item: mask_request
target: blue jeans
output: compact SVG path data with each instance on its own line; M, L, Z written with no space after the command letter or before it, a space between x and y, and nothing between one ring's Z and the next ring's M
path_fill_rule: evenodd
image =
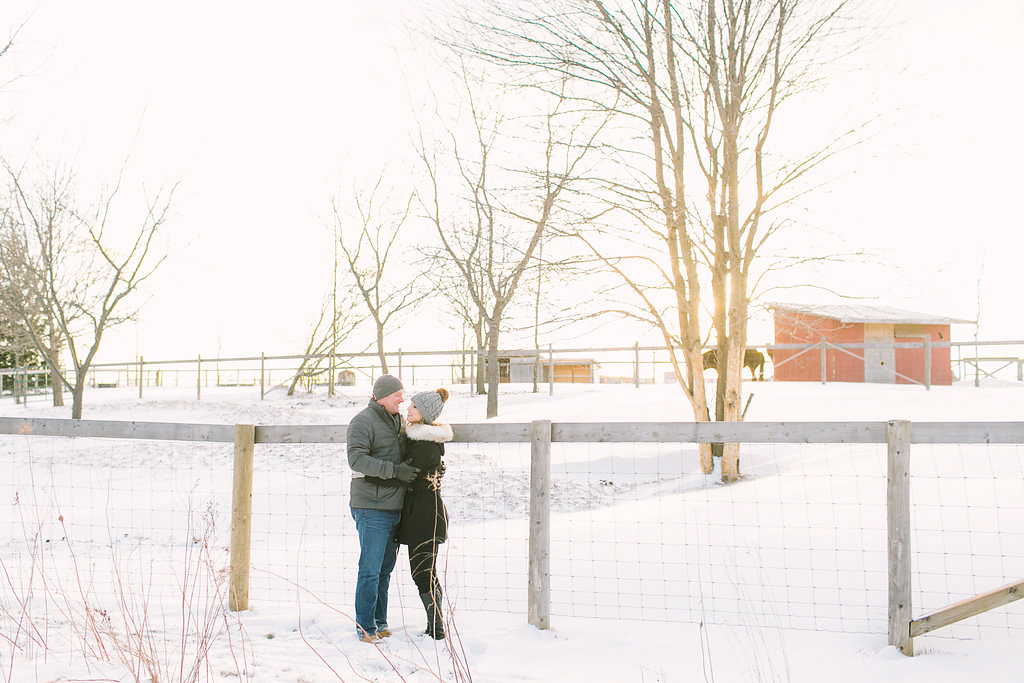
M360 553L355 598L355 607L358 636L371 635L387 627L388 592L391 574L397 561L398 545L394 539L394 533L402 512L360 508L350 508L356 524L360 545Z

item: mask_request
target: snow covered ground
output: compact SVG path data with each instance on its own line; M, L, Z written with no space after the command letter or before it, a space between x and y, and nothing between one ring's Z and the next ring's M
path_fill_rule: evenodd
M510 445L452 445L444 493L454 522L445 565L455 637L437 644L418 634L425 621L402 557L392 587L391 622L396 634L377 647L354 641L350 593L357 547L347 507L347 467L340 447L324 444L263 446L257 449L251 609L226 615L222 609L232 450L224 445L0 436L0 528L8 538L0 542L0 681L149 680L250 681L673 681L1018 681L1017 649L1024 644L1024 610L1019 602L915 643L918 656L908 659L885 644L884 447L752 446L742 452L743 481L727 487L700 473L692 446L665 444L596 444L553 448L552 629L541 632L525 622L526 449ZM924 449L914 470L916 614L1024 576L1024 452L1018 447ZM982 421L1022 420L1024 385L1012 382L934 387L748 383L750 421L851 421L855 420ZM254 388L205 388L201 402L187 389L101 389L86 394L85 419L212 423L343 424L365 404L367 389L356 387L335 398L273 394L261 402ZM687 420L689 409L675 386L557 386L553 396L510 385L501 398L501 422L534 420L611 422ZM443 414L448 423L483 422L484 400L458 387ZM25 407L0 399L0 416L68 417L39 396Z

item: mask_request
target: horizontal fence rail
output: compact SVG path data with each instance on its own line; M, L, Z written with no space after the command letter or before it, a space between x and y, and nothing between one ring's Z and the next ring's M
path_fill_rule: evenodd
M1024 580L998 588L978 596L962 601L929 615L916 619L910 623L910 638L921 636L940 628L1000 606L1024 598Z
M129 439L230 443L234 441L234 425L91 420L77 420L54 418L22 418L0 417L0 434L11 434L62 437Z
M933 445L937 449L968 445L990 446L994 449L1024 445L1024 422L909 422L905 421L684 423L676 422L586 423L538 421L527 423L453 424L454 444L529 444L530 459L510 465L496 490L470 489L485 505L509 505L522 512L530 536L521 551L528 556L528 613L530 622L545 629L550 622L552 559L571 565L574 558L551 557L551 545L575 541L567 530L574 513L593 508L603 489L614 490L626 487L652 487L676 495L699 489L716 490L695 477L687 487L667 488L641 467L624 477L611 466L607 476L582 476L579 462L589 455L572 450L558 456L557 468L566 481L552 480L551 444L565 444L564 448L610 448L615 444L694 444L698 443L888 445L888 470L859 462L839 465L854 470L866 466L866 481L886 483L879 505L887 519L890 641L908 655L913 653L913 638L972 615L1017 600L1022 584L1017 576L1015 582L913 619L911 568L911 444ZM345 444L347 425L238 425L0 417L0 435L235 444L231 556L232 608L247 609L249 585L248 564L252 514L241 504L252 500L253 450L256 445ZM812 490L815 500L842 510L869 505L827 482L823 491ZM631 457L638 462L648 462L655 453L658 461L679 463L673 476L681 481L690 477L678 452L639 450ZM558 503L565 518L555 524L557 533L552 536L552 492L560 489L570 495ZM786 553L793 551L784 540L779 547L768 546L763 550L781 553L771 561L787 572ZM685 547L665 550L664 567L682 566ZM1014 488L1021 485L1015 470L1002 467L997 478ZM485 560L493 523L484 516L478 518L484 533ZM482 471L492 466L471 453L462 462ZM762 570L764 558L754 558L739 569ZM946 495L936 481L936 491L922 491L923 496L940 499ZM344 469L335 465L330 474L335 478L344 475ZM666 575L663 582L681 585L683 580ZM741 520L736 528L745 530L756 521ZM786 499L782 488L767 493ZM643 508L648 499L638 499L632 505ZM759 474L745 484L758 487ZM1005 451L993 450L992 463ZM606 544L606 539L594 537L593 544ZM941 449L932 460L948 457ZM875 530L860 528L862 537ZM811 544L807 553L822 551ZM964 472L976 465L964 462ZM715 509L721 509L722 501L714 500ZM745 485L743 481L718 490ZM526 505L514 495L528 497ZM603 449L598 457L611 458ZM777 514L770 507L759 511ZM604 579L595 575L595 586ZM596 562L604 561L595 550Z
M694 443L844 443L881 444L887 442L887 422L856 421L852 422L712 422L551 423L551 441L570 443L650 443L671 442ZM233 443L235 425L179 423L0 417L0 434ZM918 444L1008 444L1023 443L1024 422L914 422L910 440ZM255 444L345 443L347 425L255 425ZM455 443L489 443L494 442L527 443L531 441L531 423L468 423L452 425Z

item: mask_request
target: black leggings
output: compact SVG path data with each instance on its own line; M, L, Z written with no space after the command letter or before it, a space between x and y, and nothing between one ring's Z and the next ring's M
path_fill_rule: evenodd
M414 547L409 545L409 557L411 574L419 593L427 593L439 585L436 573L437 550L438 544L432 538Z

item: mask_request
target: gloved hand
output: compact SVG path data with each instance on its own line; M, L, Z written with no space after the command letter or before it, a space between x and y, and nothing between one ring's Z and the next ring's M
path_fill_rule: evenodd
M412 482L420 472L419 468L417 468L407 463L403 462L396 465L394 477L395 478L407 484Z

